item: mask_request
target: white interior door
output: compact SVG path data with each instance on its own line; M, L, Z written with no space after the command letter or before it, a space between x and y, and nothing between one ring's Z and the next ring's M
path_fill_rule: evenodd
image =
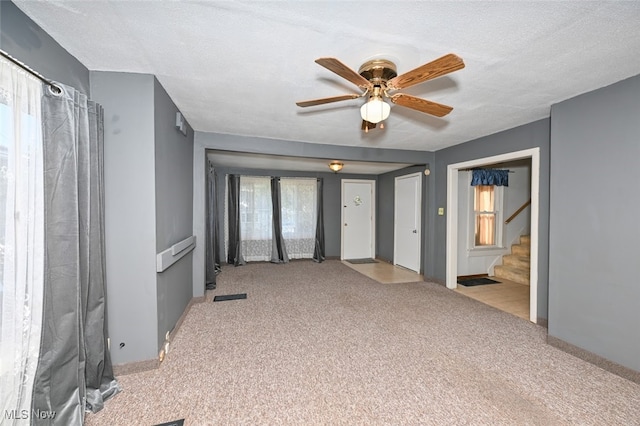
M342 179L342 248L341 259L352 259L375 258L375 181L371 180L354 180Z
M420 272L421 244L421 201L422 183L421 172L409 175L396 177L395 182L394 231L394 264L404 267L419 273Z

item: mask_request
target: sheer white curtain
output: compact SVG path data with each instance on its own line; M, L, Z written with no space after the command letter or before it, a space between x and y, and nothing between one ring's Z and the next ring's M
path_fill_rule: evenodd
M293 259L298 258L312 258L314 253L315 245L317 214L317 178L281 178L281 204L282 232L289 257Z
M9 421L3 414L31 412L32 391L40 347L42 316L44 256L43 155L41 109L42 83L5 59L0 58L0 310L0 411L4 420Z
M495 186L491 185L478 185L474 187L475 189L475 197L474 208L476 220L475 223L475 246L491 246L496 244L495 238L496 232L495 193Z
M271 261L273 232L272 215L272 204L270 178L266 177L240 176L240 218L241 252L245 261Z
M281 178L280 182L281 200L282 233L289 258L312 258L314 253L316 232L317 214L317 178ZM241 250L242 256L246 261L268 261L272 260L273 236L272 197L269 177L240 176L240 194L239 198ZM225 194L225 259L227 254L229 236L227 194Z

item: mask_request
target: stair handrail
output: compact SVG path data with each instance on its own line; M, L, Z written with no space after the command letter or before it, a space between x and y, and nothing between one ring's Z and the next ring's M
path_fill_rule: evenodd
M527 206L531 204L531 199L530 197L528 201L527 201L512 214L509 218L504 221L505 225L508 224L524 210Z

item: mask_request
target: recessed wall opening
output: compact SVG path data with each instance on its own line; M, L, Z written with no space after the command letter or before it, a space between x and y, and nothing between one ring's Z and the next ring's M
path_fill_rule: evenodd
M468 259L484 256L483 250L497 253L507 253L508 249L516 240L516 234L525 235L530 234L529 304L529 320L537 323L538 252L539 182L539 171L540 167L539 148L526 150L473 160L449 165L447 171L447 231L446 284L448 288L455 290L458 286L457 279L458 275L471 275L463 273L474 270L459 262L459 253L461 249L473 249L473 240L465 247L459 247L466 242L468 230L472 225L464 226L466 222L471 220L469 216L470 206L464 203L465 198L461 198L461 178L466 179L468 175L461 172L476 168L509 165L516 166L525 165L530 166L530 180L529 184L530 205L524 207L529 209L528 223L520 224L520 228L507 231L502 225L502 234L498 235L499 241L490 247L478 247L475 253L468 253ZM508 211L503 202L499 218L503 221L511 218L513 206ZM485 265L487 272L493 272L501 260L496 260L491 264ZM498 259L502 256L494 256Z

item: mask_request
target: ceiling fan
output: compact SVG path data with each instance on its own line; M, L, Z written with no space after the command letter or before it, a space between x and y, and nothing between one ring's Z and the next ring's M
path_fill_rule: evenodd
M365 62L359 69L357 73L337 59L329 57L319 58L315 62L354 84L365 92L358 94L350 94L298 102L296 104L301 107L306 107L347 100L368 96L368 101L361 107L362 125L362 130L367 131L380 123L389 117L390 105L384 101L385 98L398 105L439 117L443 117L452 111L452 107L403 93L390 94L389 92L407 88L461 69L465 66L463 60L455 54L450 53L398 76L395 64L387 59L375 59Z

